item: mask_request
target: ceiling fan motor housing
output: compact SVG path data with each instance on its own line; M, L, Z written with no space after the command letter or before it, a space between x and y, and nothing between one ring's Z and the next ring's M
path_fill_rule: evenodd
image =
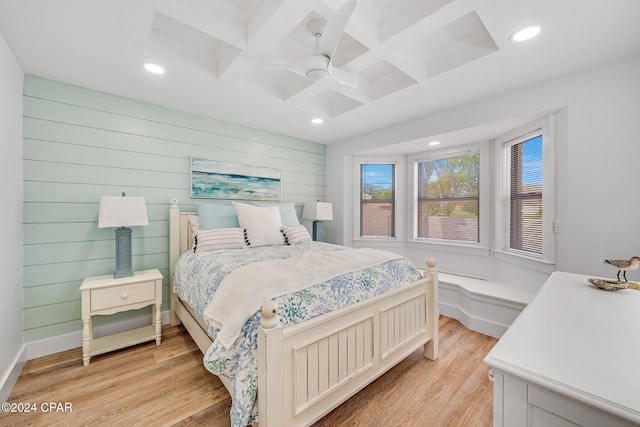
M330 75L329 67L330 63L330 58L324 55L319 54L315 54L312 58L308 65L308 69L306 73L306 76L313 81L318 81L323 80L329 77Z

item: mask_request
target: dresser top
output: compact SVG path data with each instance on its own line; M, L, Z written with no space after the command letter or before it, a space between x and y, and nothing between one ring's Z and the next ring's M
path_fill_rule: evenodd
M588 276L559 272L554 272L533 300L516 320L487 356L484 363L507 373L624 417L640 423L640 290L627 289L612 292L599 289L587 282Z

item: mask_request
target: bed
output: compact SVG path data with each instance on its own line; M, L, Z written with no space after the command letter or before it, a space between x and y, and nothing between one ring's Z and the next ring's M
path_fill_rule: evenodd
M258 395L253 417L242 418L232 410L232 425L243 425L237 420L247 420L251 424L255 423L257 412L259 427L310 425L342 403L416 350L422 348L427 359L435 360L438 356L438 340L437 275L434 259L426 261L426 270L414 280L401 286L388 289L385 293L361 299L337 309L288 325L284 307L279 307L276 298L265 299L243 327L242 332L254 322L257 347L255 351L256 378L254 386ZM170 204L170 246L169 253L171 285L170 305L171 325L182 323L205 356L205 366L209 369L217 363L213 356L230 349L224 338L224 331L202 321L202 307L187 302L188 297L180 298L178 294L184 294L184 263L193 260L194 230L193 224L198 222L197 212L180 212L178 201L174 198ZM320 251L343 251L334 253L347 260L347 255L360 250L338 247L330 247L311 241L307 246L313 249L300 256L311 256ZM238 386L234 385L235 375L218 375L236 402ZM286 251L299 249L281 247L274 251L277 255L276 264ZM245 266L240 270L247 274L256 274L257 268ZM256 250L242 251L269 254L269 249ZM237 342L237 331L228 342ZM259 263L260 269L267 268L268 263ZM214 341L210 335L219 337Z

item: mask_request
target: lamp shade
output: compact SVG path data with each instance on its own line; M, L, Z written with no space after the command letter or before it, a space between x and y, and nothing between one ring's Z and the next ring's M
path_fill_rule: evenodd
M306 219L319 220L333 220L332 209L332 203L326 202L312 201L314 202L306 202L304 208L302 217Z
M132 197L124 196L120 197L114 196L101 196L100 202L98 228L115 227L123 227L148 225L148 220L145 201L145 197Z

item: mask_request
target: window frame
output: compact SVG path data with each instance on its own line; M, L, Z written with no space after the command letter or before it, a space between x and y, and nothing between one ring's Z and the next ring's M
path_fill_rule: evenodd
M540 154L542 157L542 148L543 136L541 130L509 143L505 143L503 147L505 160L505 171L509 171L510 175L507 181L507 185L505 189L505 203L504 208L508 210L509 222L506 229L507 237L504 243L505 250L512 251L536 258L542 258L542 253L528 251L524 249L523 217L520 209L514 209L514 204L518 201L524 202L538 199L543 208L541 212L544 212L543 196L542 185L538 191L532 192L523 192L521 186L520 179L523 179L523 144L536 139L540 137ZM514 160L517 161L519 173L514 173ZM518 158L514 159L514 152L517 146ZM519 241L519 247L514 247L514 241ZM514 233L514 229L520 230L518 233ZM541 229L540 239L543 238ZM542 248L540 244L540 251L542 252ZM542 172L544 172L544 163L543 168Z
M411 208L408 220L411 228L410 246L423 248L432 244L439 250L450 250L475 253L481 255L488 255L491 237L490 232L490 209L491 177L489 170L490 153L489 148L489 141L474 143L447 148L437 149L412 154L408 156L408 163L411 171L409 176L411 200ZM479 242L474 242L438 239L432 238L418 237L418 170L418 162L437 160L464 156L479 153L479 173L478 224Z
M399 220L404 217L404 210L401 201L405 199L404 194L404 186L399 178L404 176L404 161L402 157L398 156L360 156L354 158L354 190L354 215L353 238L354 242L362 241L371 242L379 241L382 242L392 242L401 241L404 235L404 229L401 228L403 222ZM382 236L361 236L361 209L360 205L361 191L361 168L363 164L367 164L394 165L394 175L393 179L395 187L393 191L394 196L393 205L395 209L393 216L394 237Z
M417 228L416 226L416 239L430 239L442 241L449 241L467 243L479 243L480 233L479 227L480 221L479 203L480 199L480 190L478 186L478 195L471 197L445 197L439 198L421 197L419 192L417 190L420 188L418 180L420 179L420 174L419 171L416 181L416 188L417 208L418 214L416 217ZM421 202L434 202L477 201L478 205L478 212L476 218L476 233L475 240L466 240L450 239L431 237L418 236L420 229L420 216L421 208L424 208ZM479 180L480 155L479 151L470 151L458 155L448 156L441 158L430 158L416 161L414 164L418 171L419 169L418 165L430 162L436 162L440 160L444 160L448 161L454 159L469 157L477 155L478 157L478 180ZM431 217L427 212L427 218ZM430 227L427 223L427 229Z
M493 251L497 258L544 271L551 271L555 262L555 238L553 232L553 223L555 216L555 193L554 189L555 167L555 160L553 138L553 116L550 115L513 130L495 139L495 154L494 159L496 175L495 202L494 208L495 220L494 228L495 232ZM511 222L507 207L510 202L511 168L509 161L511 146L534 138L539 135L542 137L542 254L535 253L511 248L509 243Z

